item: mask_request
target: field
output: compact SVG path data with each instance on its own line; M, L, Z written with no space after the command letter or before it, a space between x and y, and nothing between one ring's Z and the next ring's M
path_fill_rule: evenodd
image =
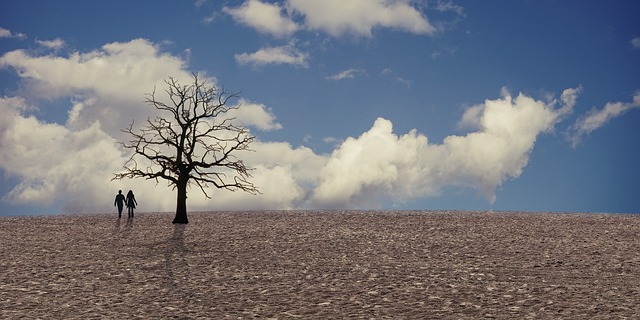
M495 212L379 211L256 211L236 212L189 213L189 225L171 225L172 215L165 213L139 213L131 220L111 214L0 218L0 319L174 318L181 319L348 319L633 319L640 313L640 215Z

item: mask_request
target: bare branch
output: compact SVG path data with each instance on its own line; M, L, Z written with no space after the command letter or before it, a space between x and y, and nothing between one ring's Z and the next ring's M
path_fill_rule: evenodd
M206 190L212 185L217 188L233 191L240 190L254 194L259 193L258 189L249 181L251 169L236 157L239 152L252 150L248 147L255 139L246 128L234 124L235 118L227 116L228 112L239 108L239 106L229 106L230 101L239 97L239 93L228 92L211 85L194 73L189 85L181 85L177 79L170 77L166 80L166 99L159 99L155 86L151 93L146 94L145 103L159 112L158 116L150 117L140 129L134 130L134 122L122 131L132 138L127 142L119 142L122 147L133 151L131 158L125 163L123 172L114 174L113 179L138 178L167 180L170 186L178 189L179 202L183 191L186 200L186 188L193 183L201 190L206 197L211 198ZM140 163L145 163L145 167L140 167Z

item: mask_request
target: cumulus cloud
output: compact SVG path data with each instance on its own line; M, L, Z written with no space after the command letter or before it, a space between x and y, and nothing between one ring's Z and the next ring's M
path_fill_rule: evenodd
M574 147L579 144L584 136L599 128L611 120L620 116L632 109L636 108L640 108L640 89L635 94L632 101L628 102L609 102L601 109L594 109L585 116L578 119L569 129L569 139Z
M256 0L249 0L237 8L224 7L223 11L231 16L240 23L255 28L258 32L267 33L276 36L288 36L294 33L298 28L297 24L289 18L282 15L282 9L278 3L266 3Z
M227 113L228 116L236 118L236 123L247 126L251 126L264 131L277 130L282 128L281 124L277 123L273 114L264 104L254 103L248 101L244 99L239 99L238 108Z
M26 37L26 35L22 33L14 33L11 31L7 29L0 27L0 38L12 38L25 39Z
M8 52L0 58L0 66L11 67L17 70L20 77L30 82L31 90L40 97L56 98L80 91L82 92L91 91L99 95L116 96L125 95L124 99L135 99L140 100L140 93L148 92L158 82L173 72L177 72L183 76L189 76L181 59L167 54L161 53L158 46L143 39L138 39L125 43L112 43L104 45L101 49L85 53L75 52L66 57L62 56L34 56L23 50L19 50Z
M159 45L141 39L123 43L110 43L97 50L85 53L74 53L68 56L35 56L20 50L9 52L0 57L0 67L14 69L23 81L25 96L0 98L0 147L0 170L6 175L19 181L8 193L2 195L2 200L14 204L26 204L58 205L61 212L103 212L109 209L117 189L133 189L138 196L142 211L169 211L175 209L175 193L163 182L139 180L110 181L114 173L119 172L130 154L115 143L123 139L120 129L129 125L132 119L142 122L154 114L154 109L142 103L145 93L151 92L156 85L163 91L163 81L169 76L188 81L190 74L181 58L161 51ZM216 207L241 208L259 204L268 207L286 207L301 197L296 175L281 175L282 171L294 166L260 163L253 174L261 190L267 190L262 197L247 201L251 195L240 195L232 192L214 192ZM240 123L259 130L274 130L281 127L265 105L240 101L248 104L248 108L241 107L234 115ZM38 109L48 108L54 98L69 98L67 122L52 123L38 118ZM191 190L188 207L193 210L210 210L213 204L197 190ZM206 78L215 85L215 78ZM290 148L291 153L296 154L297 150Z
M335 37L350 35L358 37L371 37L374 29L379 28L389 28L416 34L433 35L437 29L429 22L427 17L411 1L399 0L325 0L321 1L309 0L290 0L270 2L258 0L245 0L240 6L224 6L221 12L230 16L237 22L255 29L259 32L280 38L291 37L300 30L315 31L323 32ZM297 49L292 42L287 45L274 47L265 47L253 53L247 52L236 54L234 58L238 64L259 67L267 65L289 65L306 68L309 64L309 54ZM439 3L436 9L442 11L454 11L458 12L463 9L450 3ZM354 77L355 73L335 74L330 80L337 80ZM207 24L214 19L206 19ZM406 79L398 79L405 83Z
M189 210L304 208L376 208L384 201L399 202L414 198L437 196L449 187L474 189L490 202L496 200L496 189L506 180L519 177L527 165L538 136L552 130L557 123L572 113L582 88L566 89L559 98L540 101L523 94L513 96L504 88L501 97L469 107L461 117L460 124L469 133L448 136L440 143L430 142L426 135L414 130L404 134L394 133L392 121L378 118L369 130L356 137L341 138L331 154L317 154L305 146L293 147L289 143L258 140L251 146L253 150L238 154L253 170L253 181L263 194L255 196L241 192L210 190L210 201L197 189L189 190ZM119 172L130 154L115 143L122 138L119 129L129 124L132 117L143 122L150 114L150 107L140 102L155 84L162 91L162 82L167 76L190 77L183 58L162 51L158 45L145 40L108 44L94 51L63 56L52 55L35 56L19 50L6 53L0 59L0 67L15 69L30 95L0 98L0 170L19 182L1 198L11 203L60 204L63 212L103 212L111 208L116 189L134 189L143 211L170 211L175 209L175 193L163 182L140 180L111 181L114 172ZM238 100L241 107L234 116L242 123L258 130L274 130L282 128L268 107L257 102ZM594 111L576 125L577 132L585 132L630 109L640 106L640 95L636 94L632 102L607 104L602 111ZM68 99L68 117L65 123L51 123L38 118L37 108L47 108L51 100L47 94Z
M3 28L0 27L0 38L8 38L12 36L12 34L10 30Z
M43 122L35 117L23 115L27 108L25 100L18 98L0 98L0 106L5 116L0 126L0 147L3 151L0 157L0 167L7 175L20 177L20 182L7 194L3 195L3 200L13 203L37 203L50 204L63 199L75 199L76 195L82 197L92 194L89 199L95 200L94 192L103 191L102 185L108 184L111 171L117 168L122 158L121 151L117 150L114 139L100 129L99 121L81 130L72 131L59 124Z
M221 210L254 209L258 210L273 209L293 209L307 207L309 193L317 183L318 173L326 163L327 159L325 155L317 155L310 149L302 146L295 148L285 142L270 142L257 140L251 146L252 152L246 152L239 155L247 165L253 168L251 181L258 187L261 193L260 195L253 195L243 192L231 192L224 190L212 190L208 191L214 200L206 199L199 190L194 189L189 193L188 210ZM167 195L173 200L175 195ZM172 206L164 210L173 210Z
M394 133L391 121L381 118L377 119L372 128L357 138L348 138L334 151L320 175L319 184L313 193L311 200L315 205L333 207L374 207L379 204L379 199L390 198L396 200L439 195L443 188L450 186L475 189L491 202L495 201L495 189L505 180L518 177L528 162L529 154L534 146L537 136L552 129L556 122L573 107L571 100L554 101L546 104L521 94L514 98L510 94L496 100L488 100L467 110L462 118L468 127L475 127L474 131L463 136L447 136L441 144L431 144L425 135L413 130L406 134L399 136Z
M144 95L152 91L155 86L162 86L163 80L170 76L186 80L190 75L182 58L162 52L159 46L144 39L137 39L124 43L110 43L97 50L85 53L75 52L67 56L47 55L35 56L23 50L11 51L0 57L0 67L7 67L15 69L26 85L29 98L35 100L49 100L67 97L71 97L75 105L74 110L70 111L69 123L78 128L91 125L99 119L102 129L116 137L120 134L120 130L134 119L146 119L149 109L142 103Z
M321 1L309 0L289 0L282 2L268 3L257 0L248 0L238 7L224 7L223 11L233 17L237 22L255 28L258 32L267 33L278 37L289 36L301 29L305 29L325 32L333 36L341 36L347 34L368 37L372 36L372 30L376 28L390 28L417 34L435 34L436 29L421 12L408 1L398 0L325 0ZM461 7L450 4L440 4L437 10L450 10L461 11ZM300 18L300 23L294 22L296 18Z
M252 65L258 67L273 64L287 64L299 67L307 68L308 66L309 55L296 48L293 43L284 46L263 48L253 53L244 53L235 55L236 62L242 65Z
M316 1L312 0L288 0L288 6L295 12L305 17L304 24L306 28L325 32L334 36L340 36L344 34L351 34L370 37L374 28L381 27L392 28L416 34L432 34L436 32L436 28L430 24L427 18L407 1L365 0L353 0L349 1L335 0Z
M631 40L631 44L633 48L638 50L639 48L640 50L640 37L636 37Z

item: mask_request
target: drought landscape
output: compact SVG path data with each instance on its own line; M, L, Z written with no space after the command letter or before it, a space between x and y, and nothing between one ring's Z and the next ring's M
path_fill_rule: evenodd
M247 212L190 212L188 225L172 225L172 213L137 213L134 219L118 219L116 214L0 217L0 319L57 319L121 318L234 319L631 319L640 313L640 216L629 214L602 214L447 211L251 211Z

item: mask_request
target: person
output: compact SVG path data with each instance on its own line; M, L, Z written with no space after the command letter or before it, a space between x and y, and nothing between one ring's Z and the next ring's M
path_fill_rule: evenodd
M133 193L131 190L129 190L126 197L126 203L128 210L128 218L133 218L134 214L134 210L132 210L136 207L137 203L137 202Z
M123 195L121 190L119 190L114 202L114 206L116 206L117 205L119 217L120 219L123 210L123 206L125 201L125 196Z

